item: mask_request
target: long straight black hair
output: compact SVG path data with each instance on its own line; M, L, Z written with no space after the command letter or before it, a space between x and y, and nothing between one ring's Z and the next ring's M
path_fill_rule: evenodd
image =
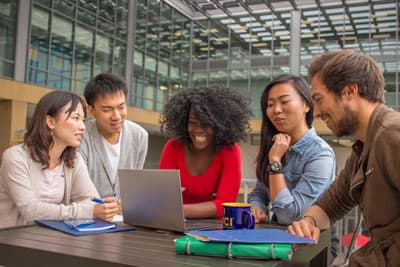
M306 115L306 122L308 127L311 128L312 123L313 119L313 103L310 89L306 81L302 78L298 76L288 74L284 74L274 78L266 87L263 92L261 98L261 111L262 115L261 134L261 139L259 151L257 157L256 175L258 180L262 183L268 187L269 185L269 177L267 168L270 163L269 160L268 155L273 143L272 139L275 134L279 133L266 114L268 94L272 87L278 84L285 83L289 83L300 95L303 100L307 103L310 108Z

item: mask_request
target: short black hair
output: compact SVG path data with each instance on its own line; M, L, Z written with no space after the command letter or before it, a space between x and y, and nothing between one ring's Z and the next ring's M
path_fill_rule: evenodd
M188 120L190 111L198 119L201 124L212 128L214 132L214 140L216 147L224 145L232 145L246 139L247 133L250 129L249 124L249 118L253 115L250 108L250 100L239 92L239 91L216 85L217 86L191 88L182 90L170 98L164 108L161 118L161 132L170 137L175 137L181 139L186 143L192 143L188 131Z
M121 78L114 74L110 73L101 73L96 76L86 84L84 91L84 96L87 103L92 107L94 107L94 103L97 99L100 96L104 97L105 95L114 94L118 92L122 91L126 98L127 96L127 87L125 82Z

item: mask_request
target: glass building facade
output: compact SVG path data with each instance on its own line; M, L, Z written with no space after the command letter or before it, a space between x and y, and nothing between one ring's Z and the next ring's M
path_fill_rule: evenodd
M298 73L306 77L307 67L313 57L326 52L347 49L360 51L371 56L381 65L386 81L386 104L394 108L399 109L399 93L398 76L400 68L399 57L399 1L327 1L304 0L300 1L229 0L194 1L130 0L30 0L29 25L26 31L28 43L26 61L23 71L24 82L81 93L89 79L100 72L112 72L124 78L130 86L129 105L149 110L160 111L168 97L177 91L187 87L220 84L238 89L251 96L253 109L256 118L260 118L259 97L266 84L277 74L292 72L289 61L293 57L298 57L300 64ZM15 67L16 46L18 19L18 8L21 1L9 0L0 2L0 76L12 79L22 70ZM293 10L299 13L298 23L293 23ZM291 48L296 43L300 43L294 56Z
M17 13L17 1L1 1L0 4L0 76L12 78L14 74L15 54L16 33Z

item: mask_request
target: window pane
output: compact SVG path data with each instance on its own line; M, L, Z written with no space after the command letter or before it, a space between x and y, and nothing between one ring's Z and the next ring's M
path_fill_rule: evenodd
M78 8L78 21L82 22L90 26L95 26L96 24L96 19L95 14L85 9L82 9Z
M72 62L72 22L60 17L54 16L52 22L52 39L51 46L50 65L50 69L49 71L58 73L69 77L71 76Z
M68 91L70 90L70 79L62 76L57 75L49 74L48 85L49 87L56 88Z
M49 15L47 11L38 8L34 8L32 14L32 25L30 45L29 56L29 65L34 67L43 69L47 69L48 49L49 36L48 38L49 31L48 25L49 23Z
M6 1L0 2L0 58L6 59L14 61L15 51L16 22L16 15L17 5L16 0L12 1Z
M65 0L53 0L54 10L66 16L73 18L75 17L75 5L69 1Z
M77 25L75 29L75 49L73 74L72 75L73 79L76 79L84 81L89 81L91 76L91 64L93 56L92 54L93 40L93 31L89 30Z
M46 77L47 73L42 71L40 71L34 68L30 68L29 70L28 77L28 81L36 84L45 86L46 84Z
M114 48L113 73L114 73L122 77L125 75L126 54L126 46L125 44L121 42L117 42L116 46Z
M14 65L15 64L11 63L0 61L0 76L11 78L13 77L13 73Z
M96 75L102 72L109 71L111 71L111 66L112 62L111 57L111 39L108 37L102 36L104 35L97 34L96 37L96 48L95 67L94 72L96 72L92 75Z

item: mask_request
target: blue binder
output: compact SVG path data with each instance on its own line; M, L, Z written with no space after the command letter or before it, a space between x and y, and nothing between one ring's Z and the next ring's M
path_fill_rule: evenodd
M47 227L56 230L72 235L77 236L90 235L116 232L127 231L135 230L134 226L130 226L120 225L116 224L114 228L106 229L102 230L80 231L79 231L68 225L63 222L65 221L53 220L35 220L35 222L39 225ZM101 224L114 224L109 222L108 222L97 219L95 219L95 222L100 228Z
M282 230L276 229L241 229L237 230L207 230L203 231L199 230L194 231L190 231L186 234L194 237L202 241L224 242L245 243L261 243L284 244L316 244L317 242L313 240L295 235L289 233Z

